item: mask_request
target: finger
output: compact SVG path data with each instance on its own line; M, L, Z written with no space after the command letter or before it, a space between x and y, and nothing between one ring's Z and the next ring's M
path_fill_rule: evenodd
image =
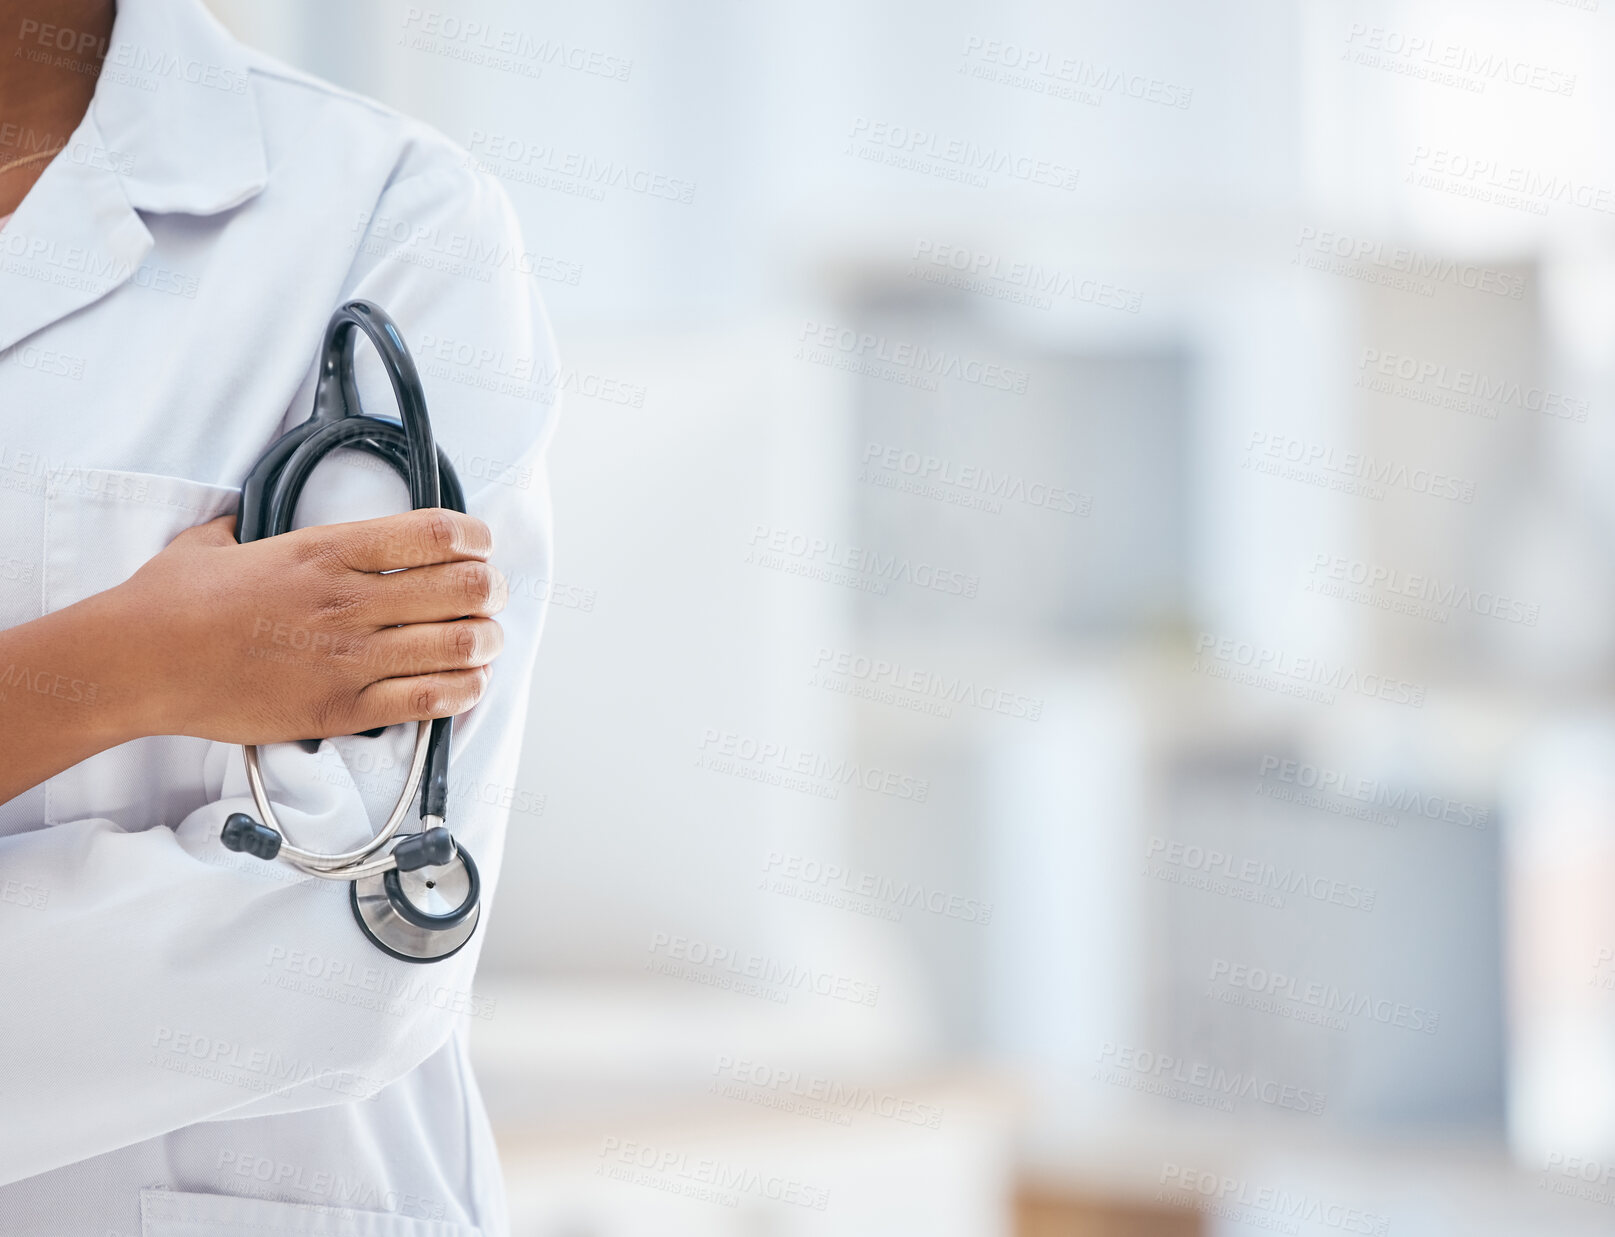
M489 618L467 618L449 622L417 623L385 630L370 638L364 667L373 680L420 676L440 672L487 666L498 656L504 647L503 631L498 623Z
M508 584L502 572L489 563L474 560L415 568L375 577L366 583L363 618L379 627L403 624L441 623L467 616L489 618L502 611L508 599Z
M173 541L205 545L225 545L236 544L235 531L236 517L233 513L219 517L184 530Z
M442 508L427 508L387 517L300 530L292 536L307 536L316 552L331 554L354 571L379 572L433 564L486 559L492 551L492 532L481 519Z
M356 721L352 728L356 731L405 722L455 716L473 706L486 691L490 673L486 666L417 676L384 679L369 685L361 691L355 705Z

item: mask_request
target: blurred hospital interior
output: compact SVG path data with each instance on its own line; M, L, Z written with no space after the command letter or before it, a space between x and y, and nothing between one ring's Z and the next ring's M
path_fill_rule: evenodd
M1607 0L1380 0L741 4L209 0L245 42L439 127L508 192L559 342L561 371L536 378L484 357L476 379L530 381L562 410L551 453L556 563L536 682L499 890L490 908L471 1037L520 1237L1120 1237L1593 1235L1615 1230L1615 214L1615 7Z

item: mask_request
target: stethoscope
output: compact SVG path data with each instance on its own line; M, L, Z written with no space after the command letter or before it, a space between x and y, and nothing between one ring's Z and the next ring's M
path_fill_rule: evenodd
M350 903L361 930L383 952L407 962L432 962L455 954L473 935L480 915L480 878L474 861L445 828L452 717L418 722L413 754L403 790L384 826L363 846L341 853L323 853L296 845L277 816L266 792L257 746L243 747L248 786L262 822L236 812L225 821L220 839L227 848L266 860L281 859L310 876L350 882ZM448 458L436 447L417 371L396 325L377 304L355 299L337 309L325 331L311 417L278 439L258 460L243 485L236 537L242 543L290 531L298 496L317 463L333 449L363 450L388 462L408 484L413 507L465 510L463 491ZM399 411L399 422L368 416L361 410L354 372L355 329L372 341L390 380ZM399 836L398 831L419 789L421 831ZM322 740L304 740L305 751L317 751Z

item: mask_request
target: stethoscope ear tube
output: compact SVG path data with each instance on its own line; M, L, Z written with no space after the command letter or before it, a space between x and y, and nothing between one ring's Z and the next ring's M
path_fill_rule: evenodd
M330 855L296 846L277 818L265 786L257 747L243 748L249 787L262 823L243 813L231 814L220 835L226 848L267 860L279 858L311 876L352 881L352 908L363 932L386 953L406 961L425 962L449 956L465 945L480 917L480 879L475 864L445 829L452 717L419 722L408 777L387 823L363 847ZM418 374L398 329L386 312L372 302L356 299L343 304L328 322L321 344L313 410L308 419L282 436L264 452L243 483L236 538L242 543L290 531L300 491L320 461L334 449L356 449L382 458L407 482L413 508L442 507L464 512L464 493L450 462L435 443ZM393 422L363 413L355 379L355 348L360 331L374 344L395 396L400 420ZM423 830L392 843L418 789ZM464 893L438 912L422 910L419 902L442 905L449 890Z

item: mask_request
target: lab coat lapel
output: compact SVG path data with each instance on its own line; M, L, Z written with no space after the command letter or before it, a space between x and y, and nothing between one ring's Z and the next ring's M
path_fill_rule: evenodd
M267 168L261 128L244 53L196 0L122 0L91 106L66 149L52 161L0 235L0 351L96 301L138 275L154 241L141 213L210 216L242 204L265 188Z
M51 162L0 235L0 351L97 300L133 277L153 243L151 234L129 202L119 178L107 160L64 153ZM74 134L67 151L107 150L93 116L88 114Z

